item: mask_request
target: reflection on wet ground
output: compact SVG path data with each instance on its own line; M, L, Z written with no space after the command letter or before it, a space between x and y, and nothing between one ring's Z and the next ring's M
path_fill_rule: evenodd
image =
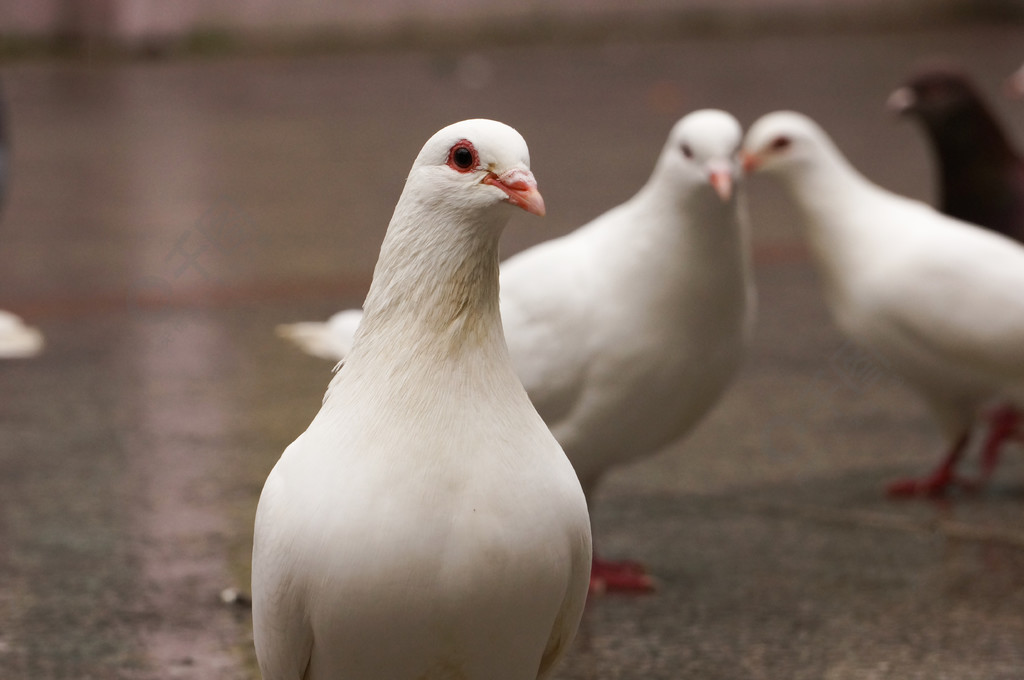
M494 49L467 54L394 53L325 57L89 65L29 62L5 69L15 148L15 185L0 228L0 307L20 312L47 333L47 353L34 360L0 363L0 678L256 678L247 612L221 603L221 588L247 585L252 516L262 482L276 458L316 412L331 366L297 353L272 334L279 322L318 318L362 300L383 231L411 160L427 135L455 119L484 115L514 124L526 137L550 213L545 221L514 218L503 241L506 254L567 231L630 195L643 182L672 122L691 109L718 105L747 123L773 108L796 108L817 117L865 174L902 193L930 197L930 164L919 133L883 112L885 95L921 57L942 53L960 58L991 94L1022 59L1019 29L974 29L891 35L860 34ZM736 388L688 442L612 476L595 502L595 533L605 552L640 557L658 574L660 591L644 598L605 597L591 603L576 648L557 676L563 678L1019 678L1024 670L1024 461L1012 454L991 491L942 503L890 503L880 496L883 481L934 463L939 437L921 405L839 338L827 318L787 208L767 184L750 186L761 305L756 347ZM998 109L1019 140L1024 138L1024 105L998 100Z

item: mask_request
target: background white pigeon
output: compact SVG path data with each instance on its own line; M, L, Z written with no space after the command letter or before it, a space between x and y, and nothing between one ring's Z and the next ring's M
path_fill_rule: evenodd
M11 312L0 310L0 359L28 358L42 351L44 344L42 332L25 324L21 318ZM6 200L10 174L10 149L7 122L6 102L0 90L0 208L1 210Z
M8 311L0 310L0 359L7 358L24 358L34 356L42 350L44 343L43 335L38 329L26 325L21 318Z
M506 202L541 215L545 208L530 170L527 146L516 130L495 121L469 120L442 129L427 142L416 159L385 236L361 324L347 361L332 380L322 408L306 431L288 447L266 481L257 510L253 558L253 621L257 654L264 680L463 678L467 680L530 680L546 676L573 638L586 601L592 540L585 498L572 467L529 400L512 367L503 338L498 303L498 237L509 216Z
M1024 397L1024 248L1009 238L945 216L923 203L885 191L857 173L818 125L799 113L781 112L765 115L750 128L743 146L747 170L757 169L778 178L801 212L804 231L821 276L825 299L838 326L852 341L900 374L924 398L948 439L948 452L941 465L925 478L898 481L889 487L891 494L942 493L955 481L955 469L966 449L972 422L985 406L1004 400L1019 407ZM991 439L983 455L983 476L989 476L1000 444Z
M362 319L363 313L361 309L347 309L334 314L325 322L302 322L279 325L276 330L278 335L295 343L308 353L317 357L334 361L340 361L350 353L356 331Z
M508 259L501 268L501 312L512 361L533 402L571 460L589 497L608 468L655 452L689 432L720 398L741 363L752 327L754 302L747 229L737 185L741 127L731 115L715 109L689 113L673 127L649 181L633 198L564 237L537 245ZM313 353L341 360L350 339L334 329L353 322L352 310L336 314L327 324L280 330ZM645 590L653 587L651 578L637 563L594 560L592 590ZM328 346L339 353L317 351Z
M918 70L890 95L888 106L901 114L916 119L923 127L934 151L938 181L938 209L953 218L993 230L1019 242L1024 242L1024 158L1018 153L1012 140L972 79L962 68L948 62L928 65ZM983 443L983 457L986 467L993 465L999 454L992 449L1013 438L1020 439L1024 432L1020 428L1024 418L1011 404L1001 404L987 411L990 426Z

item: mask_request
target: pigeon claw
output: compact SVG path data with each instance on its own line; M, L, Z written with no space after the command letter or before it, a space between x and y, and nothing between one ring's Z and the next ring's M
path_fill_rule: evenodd
M965 451L968 442L970 431L964 431L953 444L937 468L927 476L919 479L911 479L901 480L891 483L887 486L887 494L892 497L903 497L922 496L939 497L944 495L953 485L970 486L959 481L956 475L956 469Z
M592 563L589 593L593 595L601 595L607 593L632 593L636 594L652 592L655 588L655 581L647 572L643 565L635 562L626 561L618 562L595 558Z
M998 463L1002 445L1008 441L1021 438L1024 433L1024 414L1011 404L1003 404L996 407L987 417L989 429L982 447L981 458L981 473L977 479L965 479L955 474L956 468L964 452L968 437L968 432L963 434L938 467L931 474L919 479L908 479L895 481L887 486L887 495L895 497L927 496L932 497L944 496L952 487L958 487L969 492L979 491L988 483Z

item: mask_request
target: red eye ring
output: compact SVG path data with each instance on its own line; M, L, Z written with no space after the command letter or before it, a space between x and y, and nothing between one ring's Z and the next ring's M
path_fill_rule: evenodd
M771 141L770 148L774 151L779 151L783 150L787 148L791 145L792 141L789 137L785 136L780 136Z
M467 140L461 140L452 146L448 154L447 165L458 172L463 173L467 173L476 168L479 164L479 157L477 151L472 143Z

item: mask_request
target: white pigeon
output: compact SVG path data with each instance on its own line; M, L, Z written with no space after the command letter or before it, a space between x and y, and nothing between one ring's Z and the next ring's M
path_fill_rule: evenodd
M892 494L943 493L955 480L955 469L965 451L974 418L993 403L1024 405L1024 247L1005 237L944 215L921 202L896 195L873 184L854 169L820 127L804 115L778 111L763 117L750 128L743 146L747 171L756 169L777 178L801 213L801 223L823 285L825 300L838 327L857 345L903 377L924 399L943 430L950 448L940 467L922 479L901 480L888 487ZM990 475L1000 440L991 436L983 453L984 476ZM1004 438L1013 432L1013 422L1005 424Z
M279 325L276 330L278 335L295 343L312 356L335 361L340 361L350 353L355 335L363 316L362 309L347 309L334 314L325 322L302 322Z
M0 359L10 359L31 357L42 351L44 344L43 334L36 328L26 325L21 318L10 312L0 310Z
M729 113L704 109L685 116L673 127L648 183L631 199L568 235L527 249L504 262L501 271L501 312L512 361L533 402L570 458L589 498L608 468L654 453L689 432L719 399L741 364L752 326L754 301L747 231L737 184L741 127ZM653 581L639 564L594 559L592 590L648 590ZM330 347L329 358L344 359L349 338L333 329L353 322L352 309L336 315L316 333L311 324L303 325L306 343L286 328L281 330L310 351Z
M267 479L256 514L252 574L255 648L264 680L412 680L416 679L525 680L546 677L574 637L585 604L591 555L591 535L585 497L570 463L529 400L512 367L503 337L498 304L498 237L510 215L507 203L541 215L545 208L529 166L528 148L516 130L495 121L469 120L446 127L432 137L417 156L385 236L361 324L344 366L338 371L312 424L287 448Z
M0 310L0 359L14 359L31 357L41 352L44 345L44 339L41 331L25 324L21 318L11 312ZM10 149L6 118L6 106L2 92L0 90L0 208L5 203L10 173Z

